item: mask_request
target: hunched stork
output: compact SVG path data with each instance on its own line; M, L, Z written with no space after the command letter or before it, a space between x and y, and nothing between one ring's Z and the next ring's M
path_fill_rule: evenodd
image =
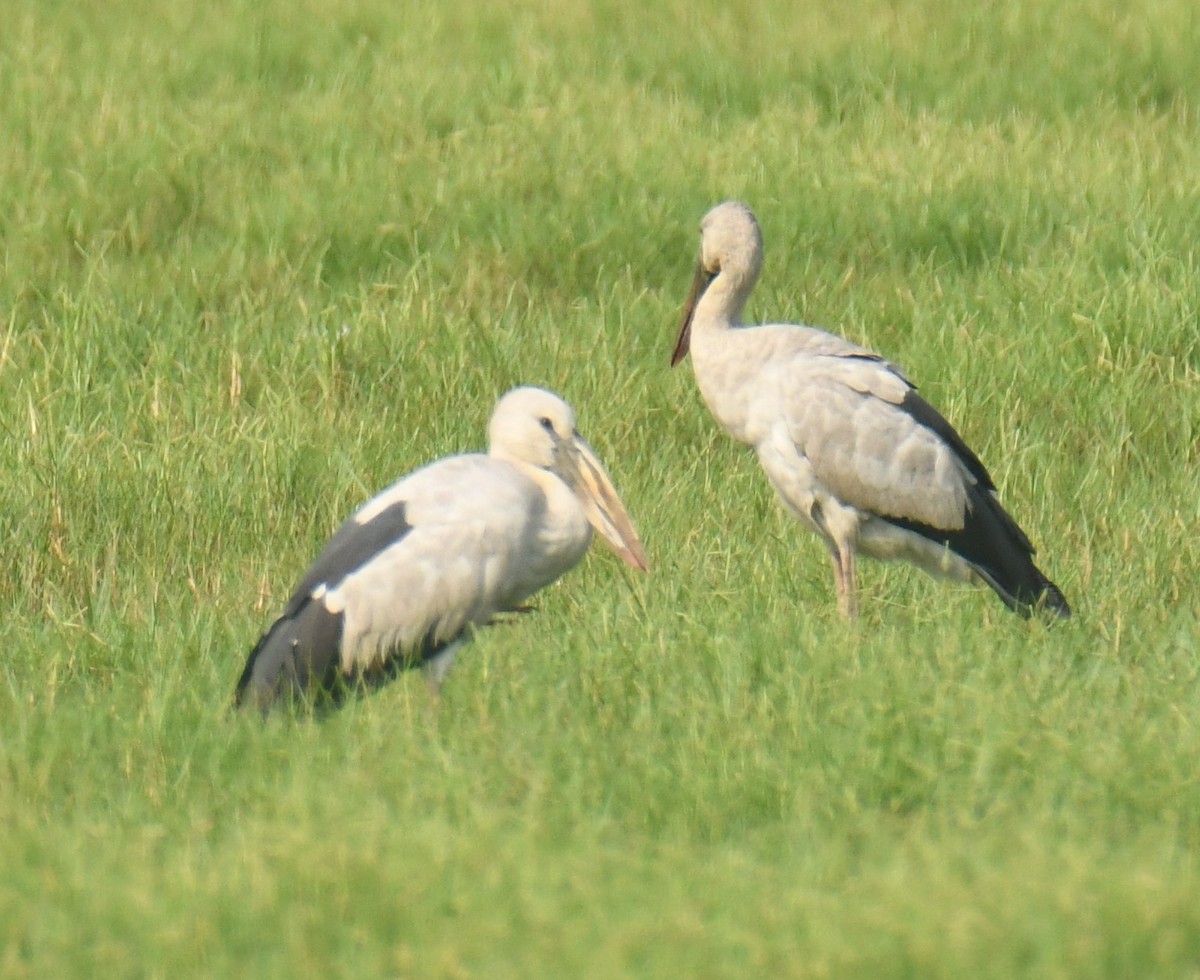
M333 689L346 680L371 680L404 667L422 665L436 694L471 626L488 622L497 613L518 609L526 598L559 578L582 559L597 529L624 561L644 572L648 567L643 547L604 467L576 429L575 413L565 401L545 389L519 386L499 399L489 425L489 453L448 456L413 472L362 505L331 538L304 575L281 614L253 648L235 691L235 704L265 711L282 696Z

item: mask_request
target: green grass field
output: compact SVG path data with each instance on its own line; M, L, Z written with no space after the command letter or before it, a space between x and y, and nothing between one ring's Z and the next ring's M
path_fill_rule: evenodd
M206 5L13 0L0 35L0 975L6 977L1200 977L1200 251L1200 11L1191 0L1151 0L1118 14L1099 0L691 3L220 0ZM425 460L482 446L494 398L518 381L552 386L572 402L643 532L654 573L639 577L600 547L519 620L482 631L460 657L436 711L415 674L328 717L232 718L226 709L246 655L326 536L360 501ZM979 452L1077 616L1054 629L1010 615L989 591L935 582L908 568L864 563L862 622L841 622L824 548L780 511L754 459L716 429L686 367L666 367L705 210L729 196L748 201L763 223L768 259L749 316L815 323L876 348L900 364Z

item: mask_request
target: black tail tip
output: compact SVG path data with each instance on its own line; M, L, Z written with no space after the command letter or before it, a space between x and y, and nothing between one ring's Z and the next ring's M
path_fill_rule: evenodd
M247 714L256 713L263 717L269 713L277 698L277 692L264 688L260 685L248 684L241 684L236 689L231 699L231 708L235 714Z
M1053 583L1049 583L1044 595L1044 607L1051 610L1061 618L1068 619L1073 615L1070 606L1060 590Z
M1061 590L1052 582L1047 579L1041 585L1041 591L1033 596L1019 598L1013 607L1025 618L1029 618L1038 613L1055 616L1060 619L1069 619L1072 615L1072 610Z

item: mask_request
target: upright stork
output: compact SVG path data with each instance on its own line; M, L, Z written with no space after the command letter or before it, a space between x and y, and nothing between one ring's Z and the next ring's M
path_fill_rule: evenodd
M545 389L519 386L501 397L490 420L488 453L451 456L418 469L365 503L332 537L302 578L280 616L253 648L235 691L235 703L265 711L282 696L332 688L342 679L370 679L399 668L422 665L437 691L471 625L485 623L497 613L514 610L529 596L557 579L581 560L597 529L623 560L644 572L648 567L641 542L603 466L576 429L575 413L565 401Z
M763 255L762 234L754 215L744 204L730 201L711 209L701 223L701 254L672 357L674 367L691 351L694 374L703 399L720 425L736 439L753 447L765 472L788 510L821 537L831 555L841 613L849 619L857 616L856 559L858 552L879 559L904 559L938 576L986 582L1010 608L1026 616L1039 607L1066 618L1071 610L1061 591L1034 565L1032 543L998 501L995 485L981 462L955 430L887 360L840 337L806 326L783 324L747 326L740 321L744 306L760 275Z

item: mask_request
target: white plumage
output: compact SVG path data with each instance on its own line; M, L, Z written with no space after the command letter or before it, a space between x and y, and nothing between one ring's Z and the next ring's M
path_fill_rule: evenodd
M841 610L850 619L857 614L855 559L858 552L880 559L905 559L935 574L964 580L983 579L1010 607L1024 614L1041 605L1060 615L1069 615L1069 606L1057 587L1034 566L1031 542L999 504L990 475L950 424L925 401L895 366L867 350L824 331L791 324L743 326L740 315L762 269L762 235L753 213L740 202L725 202L708 213L702 221L701 255L671 362L677 365L690 350L697 384L713 416L730 435L756 449L760 463L789 511L822 537L832 558Z
M647 570L643 547L605 470L575 428L575 413L560 397L542 389L522 386L509 392L498 402L489 427L489 453L448 457L413 472L363 505L334 535L306 573L283 612L251 652L235 694L237 703L266 709L281 695L337 686L339 679L371 679L405 666L424 664L435 686L441 682L470 624L484 624L498 613L511 610L581 561L596 528L628 564Z

